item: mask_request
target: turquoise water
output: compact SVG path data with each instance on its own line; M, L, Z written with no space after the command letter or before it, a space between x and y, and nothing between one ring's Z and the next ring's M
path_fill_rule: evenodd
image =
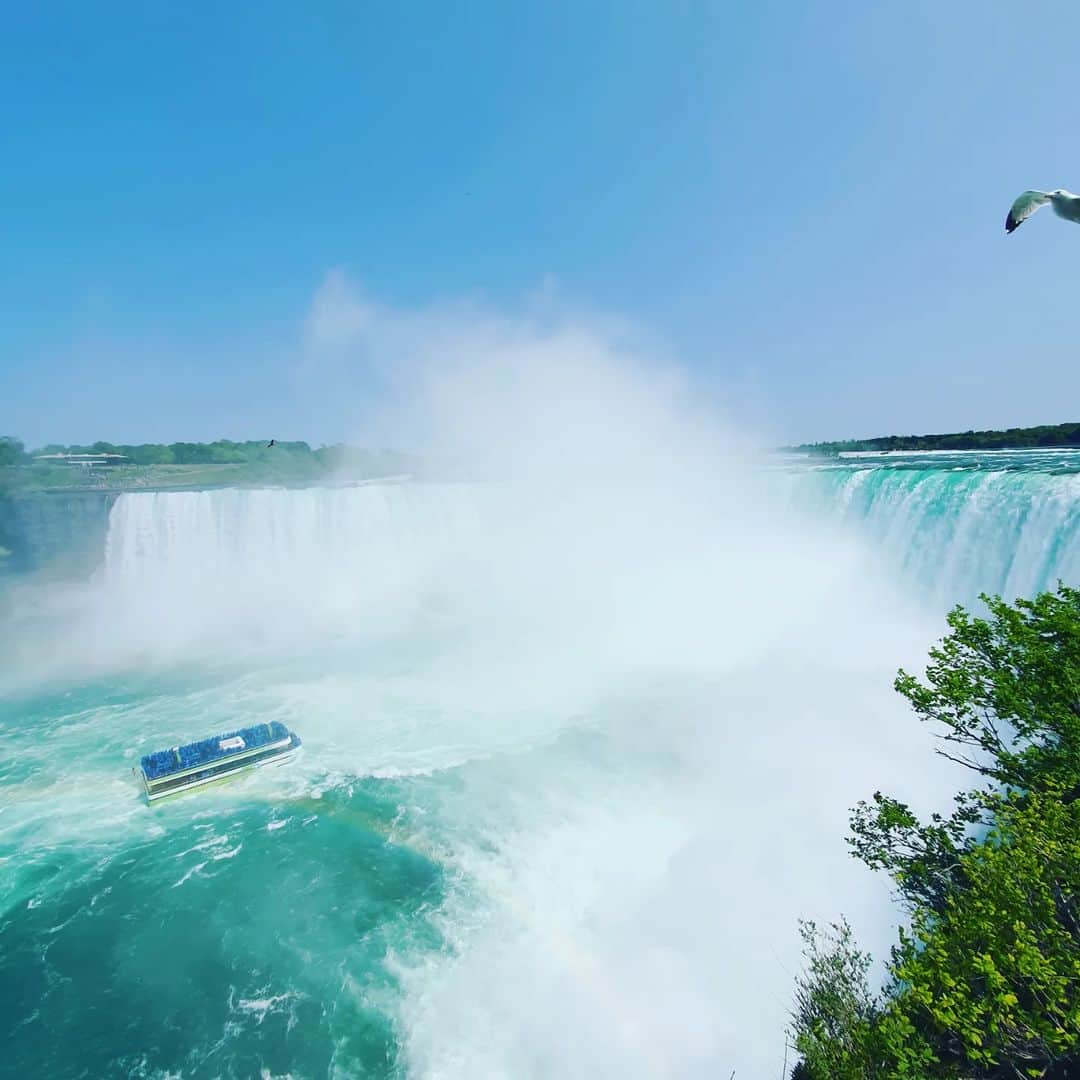
M846 809L867 787L917 782L916 798L937 791L923 774L928 751L888 689L894 669L924 652L947 605L984 589L1027 592L1060 578L1080 582L1079 459L1065 454L794 462L756 477L762 504L749 509L728 492L561 498L539 511L464 485L123 496L114 508L97 578L78 587L29 586L10 603L0 747L0 1075L15 1077L532 1077L776 1075L799 915L835 915L838 893L871 925L884 897L850 868L842 839ZM141 752L271 717L301 732L305 749L294 763L148 808L131 773Z
M399 944L415 935L438 936L424 927L423 912L439 901L443 887L441 865L394 835L409 836L396 784L371 780L332 786L315 799L295 790L295 776L266 777L190 804L180 800L147 814L118 764L158 738L162 715L176 709L204 712L207 695L236 696L237 687L108 682L4 707L0 720L5 737L2 906L0 929L0 998L5 1004L4 1070L15 1076L195 1075L326 1074L331 1065L347 1073L394 1066L394 1036L377 1003L387 983L377 963L392 936ZM352 993L337 993L348 971L367 973ZM317 910L308 901L314 888L321 899Z
M621 778L612 784L614 735L596 717L560 731L544 730L543 718L518 716L514 727L479 749L461 741L429 747L425 741L441 724L420 703L374 685L398 677L372 658L361 677L303 663L214 679L110 681L6 703L0 717L4 737L0 949L0 998L4 1003L4 1076L391 1076L442 1070L423 1066L423 1046L406 1053L411 1021L402 999L404 984L428 967L454 961L475 924L505 918L536 930L528 887L471 880L467 867L500 860L502 846L528 831L527 815L553 802L560 817L580 814L582 788L605 802L635 803L670 766L651 752L617 757ZM265 770L200 794L147 808L127 770L137 753L185 723L212 731L239 716L288 715L295 695L307 696L304 757L292 766ZM351 740L339 731L346 703L357 698L375 712L390 708L400 725L394 738L358 757L358 743L380 741L374 724ZM340 681L320 704L317 699L328 678ZM556 934L551 948L571 948Z
M973 602L982 591L1015 597L1054 587L1055 581L1080 582L1080 452L1069 450L1052 451L859 455L808 467L810 474L801 476L800 498L821 506L846 525L870 539L891 566L940 605Z

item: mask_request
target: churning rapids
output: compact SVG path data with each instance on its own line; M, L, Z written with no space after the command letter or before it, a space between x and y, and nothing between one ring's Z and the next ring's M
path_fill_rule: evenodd
M863 940L882 951L890 937L888 894L845 854L847 808L879 787L926 807L940 802L954 781L890 688L897 665L918 666L948 607L986 590L1016 595L1080 577L1080 455L969 455L693 469L680 462L608 483L527 476L520 482L122 495L113 507L100 574L77 590L27 586L7 593L0 740L0 1075L15 1077L702 1077L779 1076L800 916L828 919L846 911ZM145 750L265 719L280 719L304 737L297 762L150 810L128 772Z

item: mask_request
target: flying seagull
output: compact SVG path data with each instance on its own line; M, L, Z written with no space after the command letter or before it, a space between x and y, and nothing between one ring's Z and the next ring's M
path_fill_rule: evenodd
M1051 192L1032 190L1026 191L1017 198L1010 209L1005 223L1006 233L1012 233L1025 220L1048 202L1052 204L1055 214L1066 220L1080 224L1080 197L1064 189L1058 189Z

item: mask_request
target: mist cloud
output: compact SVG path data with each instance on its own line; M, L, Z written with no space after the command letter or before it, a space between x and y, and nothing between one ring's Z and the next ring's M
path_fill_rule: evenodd
M422 848L437 853L455 885L433 918L447 947L404 949L390 958L402 992L395 1009L407 1065L420 1077L773 1075L779 1066L800 918L848 912L865 942L885 942L890 921L883 891L848 858L843 841L847 808L878 786L926 804L945 788L922 733L890 691L897 664L916 665L938 628L855 539L792 508L789 484L682 369L627 323L571 310L548 293L510 312L469 300L408 311L377 303L339 272L322 282L301 331L307 380L345 396L357 371L355 442L415 449L455 480L315 490L123 495L114 509L104 573L70 608L51 646L65 673L227 660L254 668L304 656L313 674L287 688L304 726L306 770L330 772L342 782L415 764L449 777ZM371 674L372 655L401 657L394 679ZM388 699L392 717L372 707Z

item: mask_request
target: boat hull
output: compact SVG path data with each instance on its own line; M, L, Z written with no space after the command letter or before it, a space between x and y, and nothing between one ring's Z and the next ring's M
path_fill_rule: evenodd
M178 768L165 772L149 764L151 759L144 759L141 775L144 791L150 803L223 781L237 775L266 765L286 763L293 758L300 745L300 738L294 734L285 731L285 737L253 746L247 746L240 740L240 751L208 760L198 761L185 768ZM226 745L226 739L221 741L221 745Z

